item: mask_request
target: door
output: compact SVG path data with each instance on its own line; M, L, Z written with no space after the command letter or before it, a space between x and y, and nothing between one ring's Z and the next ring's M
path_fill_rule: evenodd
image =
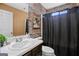
M3 34L9 36L13 36L13 14L10 12L4 10L0 10L0 34Z

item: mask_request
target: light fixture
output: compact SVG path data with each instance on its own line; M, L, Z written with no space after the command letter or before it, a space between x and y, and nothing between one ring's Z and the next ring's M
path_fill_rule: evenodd
M62 12L61 10L60 15L62 14L65 14L69 11L65 10L63 11Z
M56 16L59 15L59 12L54 12L56 13L52 13L52 16Z

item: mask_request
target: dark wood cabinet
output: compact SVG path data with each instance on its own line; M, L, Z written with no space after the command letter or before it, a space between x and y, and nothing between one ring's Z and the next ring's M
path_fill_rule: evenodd
M42 44L39 45L30 51L24 54L23 56L42 56Z
M23 55L24 56L31 56L31 51L28 52Z

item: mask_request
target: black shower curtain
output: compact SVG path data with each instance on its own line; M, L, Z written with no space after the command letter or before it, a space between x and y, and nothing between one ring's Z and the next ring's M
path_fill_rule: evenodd
M79 50L78 52L79 48L79 8L77 7L75 7L71 9L66 9L61 11L55 12L55 14L56 15L51 15L54 14L54 13L50 13L46 14L43 15L43 35L44 45L46 45L52 47L54 50L56 55L59 56L75 56L79 55Z
M53 43L51 42L53 42L52 38L54 37L54 31L53 26L54 28L53 21L50 15L51 15L51 13L49 14L45 14L43 18L43 37L44 43L43 44L47 46L53 47ZM51 34L51 32L52 32L52 33Z

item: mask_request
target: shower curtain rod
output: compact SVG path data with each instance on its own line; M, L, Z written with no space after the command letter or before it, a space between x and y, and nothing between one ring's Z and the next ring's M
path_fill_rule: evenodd
M67 4L57 7L56 7L52 9L50 10L52 11L47 11L45 14L56 12L61 11L68 9L70 9L74 8L79 7L79 4L75 3L77 4Z

